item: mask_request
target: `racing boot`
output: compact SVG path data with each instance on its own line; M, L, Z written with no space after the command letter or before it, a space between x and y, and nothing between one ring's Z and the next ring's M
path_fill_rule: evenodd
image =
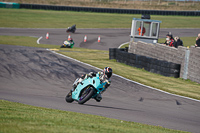
M103 99L102 98L101 94L98 94L94 99L98 102L99 102Z

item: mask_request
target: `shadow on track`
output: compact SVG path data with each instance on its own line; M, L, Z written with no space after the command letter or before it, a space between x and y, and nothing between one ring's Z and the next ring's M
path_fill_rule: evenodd
M120 110L133 111L143 112L145 111L138 110L128 109L115 107L111 107L98 105L85 104L82 106L88 106L98 108L105 108L109 109Z

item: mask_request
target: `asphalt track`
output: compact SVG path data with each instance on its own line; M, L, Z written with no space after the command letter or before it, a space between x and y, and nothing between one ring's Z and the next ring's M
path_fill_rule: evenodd
M107 50L110 48L115 48L121 45L122 43L129 42L130 38L130 29L77 29L76 33L75 34L71 33L66 33L66 29L32 29L22 28L24 29L18 28L0 28L0 35L27 36L31 36L36 37L38 38L42 36L43 38L38 42L42 44L47 44L62 45L64 41L68 39L68 35L70 34L73 39L75 43L75 47L81 47L93 49ZM200 29L161 29L160 32L159 37L161 38L165 38L167 33L171 31L174 36L186 37L195 36L200 32ZM45 39L45 38L47 31L49 34L49 40ZM83 43L85 34L87 37L87 41L85 44L84 41ZM101 42L99 44L98 41L98 36L102 37L101 38ZM195 44L195 39L194 42Z
M0 45L0 99L2 99L37 106L69 111L98 115L122 120L138 122L153 125L159 125L167 128L186 131L194 132L198 133L200 130L200 102L171 95L170 95L127 81L115 76L112 77L112 83L108 90L103 95L103 100L99 103L92 99L83 105L80 105L75 102L73 103L66 103L64 99L66 95L71 88L72 82L81 75L93 71L99 71L94 68L55 54L44 49L4 45ZM40 29L35 29L35 31L29 29L26 33L22 33L24 29L18 30L19 34L15 29L8 34L11 35L42 36L46 34ZM59 31L62 29L49 29L55 31ZM52 32L52 39L55 34L57 32ZM40 40L43 41L54 41L50 38L49 40ZM3 33L2 27L0 33L1 34L7 34ZM113 47L118 45L116 44L113 43ZM110 29L114 31L119 29ZM62 33L58 32L57 36ZM88 32L92 32L89 29Z

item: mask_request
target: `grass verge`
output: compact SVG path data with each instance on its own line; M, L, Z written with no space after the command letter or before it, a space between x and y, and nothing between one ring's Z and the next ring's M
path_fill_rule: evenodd
M71 25L76 24L78 29L79 28L129 28L131 27L131 23L133 18L140 18L141 16L142 15L130 14L122 14L100 13L79 12L65 11L55 11L39 10L17 9L8 9L0 8L0 27L8 27L29 28L66 28ZM162 21L161 26L161 28L185 28L186 25L187 27L188 28L200 28L200 26L198 22L200 21L200 17L182 16L167 16L151 15L151 19L154 20L160 20Z
M59 48L59 46L57 45L53 45L43 44L41 45L36 43L38 38L32 37L16 36L0 36L0 44L12 45L25 46L31 47L46 48Z
M108 51L96 50L80 48L66 49L61 49L56 44L55 46L51 45L39 44L35 44L37 47L50 48L56 48L60 49L59 54L60 53L73 58L92 65L98 67L102 69L106 66L111 66L114 72L114 73L120 75L124 77L138 82L162 90L176 94L198 99L200 100L200 84L193 82L189 80L184 80L180 78L165 77L157 74L151 73L142 69L135 68L121 63L119 63L114 60L109 60L109 56ZM0 44L8 44L17 45L28 46L33 47L37 40L36 38L28 37L3 36L0 36ZM71 52L73 52L76 51L76 54L72 54ZM29 42L31 40L34 42ZM12 42L9 41L12 40Z
M95 133L93 132L103 133L107 132L112 133L123 133L121 132L131 133L135 132L142 133L152 132L167 133L179 133L183 132L164 128L159 126L153 126L132 122L123 121L115 119L107 118L105 117L78 113L44 108L40 107L36 107L19 103L12 102L0 100L0 132L13 133L13 132L18 133L24 132L35 133L35 132L40 133L48 132L49 133L61 132L74 133Z

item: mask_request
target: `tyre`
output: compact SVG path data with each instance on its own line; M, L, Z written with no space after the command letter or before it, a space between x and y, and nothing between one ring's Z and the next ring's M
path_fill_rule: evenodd
M155 73L156 73L156 70L154 69L150 69L150 72Z
M70 91L65 98L66 102L71 103L75 100L72 99L72 91Z
M141 66L143 67L147 67L149 65L145 62L141 61Z
M171 74L175 74L180 73L180 70L176 69L169 69L169 73Z
M125 47L125 51L128 52L129 47Z
M151 60L151 64L157 65L158 67L159 64L159 60L158 60L154 58Z
M109 48L109 59L116 59L116 48Z
M160 66L163 67L168 67L169 65L168 66L169 62L165 61L161 61L161 62Z
M170 62L169 65L170 68L175 69L180 69L180 66L182 65L178 64L177 64Z
M136 55L131 53L130 55L130 59L135 60L136 60Z
M178 78L180 77L180 74L178 73L174 73L176 74L172 74L168 75L171 77Z
M150 71L150 68L146 67L143 68L147 71Z
M116 55L114 53L110 54L109 52L109 59L116 59Z
M146 61L149 65L151 62L151 57L146 57Z
M121 48L118 50L123 51L127 50L125 49L127 48Z
M89 87L87 87L82 90L80 98L78 102L79 104L83 104L89 100L93 95L94 94L94 90L93 87L87 86Z

